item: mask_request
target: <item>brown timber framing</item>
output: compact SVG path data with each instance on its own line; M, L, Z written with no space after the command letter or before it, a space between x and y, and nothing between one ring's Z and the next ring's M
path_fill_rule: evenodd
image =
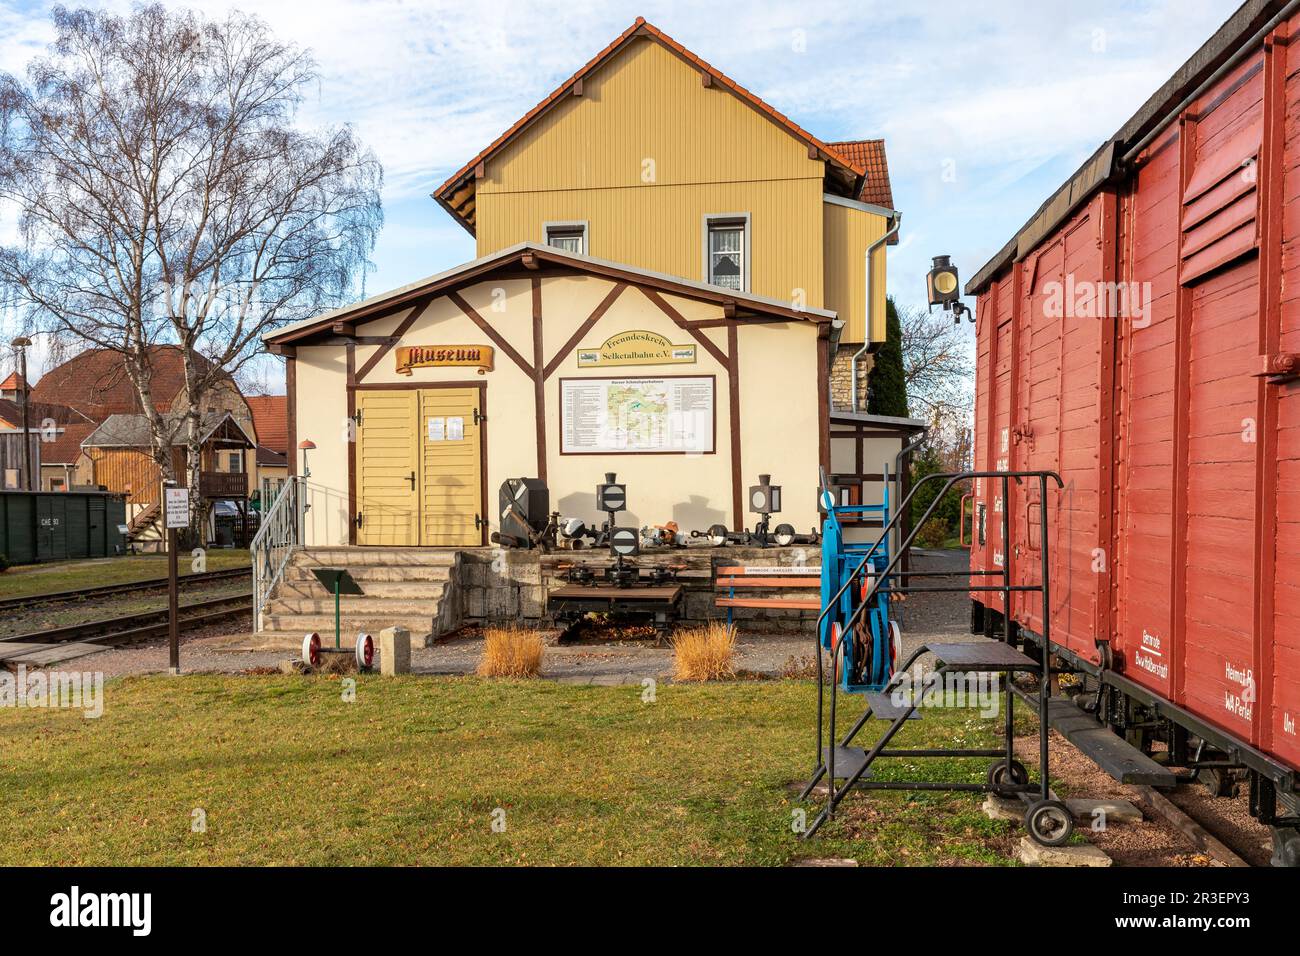
M530 378L534 378L534 369L495 328L490 325L456 290L447 291L447 297L504 353ZM537 308L535 297L535 308Z
M727 372L728 384L733 527L742 529L744 516L740 414L738 334L740 324L809 321L817 325L819 462L829 470L829 335L833 314L815 312L651 273L643 273L583 257L574 258L549 247L524 244L503 254L485 258L461 269L289 329L268 339L268 349L287 358L286 376L289 405L290 474L297 474L295 355L297 344L343 346L347 354L348 416L356 420L356 389L442 387L451 383L367 384L365 379L404 337L435 300L445 296L534 383L538 477L547 479L547 452L545 384L630 286L634 286L676 326L688 334ZM462 297L461 290L486 280L490 274L509 279L529 278L532 296L532 362L523 356ZM607 294L556 354L546 361L543 331L542 283L549 278L589 274L613 283ZM718 306L723 316L689 322L664 296L677 295ZM356 442L349 449L349 542L356 542ZM357 335L367 321L389 317L409 309L391 335ZM356 368L356 346L375 346L372 354ZM458 383L480 388L482 414L486 417L486 382ZM711 338L705 329L725 330L726 350ZM482 499L486 508L487 457L484 443Z
M357 415L356 396L357 379L355 361L355 345L349 342L346 347L346 390L348 425L348 485L349 519L348 538L349 544L355 546L357 542L356 506L356 452L357 448L356 419Z
M616 282L604 299L545 366L544 373L545 378L551 377L561 364L565 357L577 349L582 338L586 336L628 286L626 282Z
M535 432L537 467L538 477L544 484L547 480L547 468L544 349L542 326L542 286L540 278L532 277L531 282L533 356L532 373L534 384L535 410Z
M296 477L298 473L297 460L299 455L297 433L296 410L296 357L289 353L286 357L286 442L288 457L288 467L287 472L290 477Z
M744 530L744 517L741 466L740 401L739 384L738 333L736 324L732 322L727 327L728 355L726 365L728 371L731 473L734 519L733 530L739 532Z

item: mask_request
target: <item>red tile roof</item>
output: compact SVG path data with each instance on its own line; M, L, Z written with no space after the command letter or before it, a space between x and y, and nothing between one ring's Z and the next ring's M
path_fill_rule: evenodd
M834 142L827 144L846 159L866 170L866 178L857 197L859 201L894 209L893 200L884 140L880 139Z
M93 422L83 422L63 426L54 441L41 444L40 458L42 465L53 465L74 464L82 453L81 443L97 427Z
M89 421L86 416L67 406L34 401L29 402L27 419L29 427L34 430L40 428L43 422L48 419L60 425L70 423L83 423ZM0 399L0 424L8 427L21 429L23 418L22 406L20 401Z
M134 414L142 412L137 394L118 353L105 349L92 349L81 354L46 373L31 390L31 401L70 406L96 422L101 422L111 414ZM184 388L184 370L181 352L176 346L153 346L151 354L152 392L157 410L166 411Z
M805 130L789 118L703 60L640 16L631 26L488 146L465 164L434 191L434 197L456 218L461 219L448 201L448 194L480 164L554 104L579 81L598 67L623 46L638 35L655 40L708 74L716 81L817 151L825 159L848 170L858 177L866 175L864 167Z
M0 382L0 391L19 391L22 387L22 379L17 372L13 372L2 382Z
M252 414L259 445L283 455L287 453L287 395L262 395L260 396L247 396L246 401Z

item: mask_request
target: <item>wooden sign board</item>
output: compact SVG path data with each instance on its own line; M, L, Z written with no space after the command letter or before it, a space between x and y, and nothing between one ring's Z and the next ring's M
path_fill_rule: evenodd
M493 369L494 350L491 346L475 345L440 345L436 346L400 346L396 348L396 370L399 374L410 375L415 368L438 367L477 367L482 374Z
M613 335L599 346L580 348L577 353L578 367L632 366L643 365L692 364L696 362L696 345L674 345L664 336L646 330L632 330Z

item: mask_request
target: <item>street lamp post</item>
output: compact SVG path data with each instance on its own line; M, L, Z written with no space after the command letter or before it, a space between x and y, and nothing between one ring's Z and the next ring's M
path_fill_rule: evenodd
M24 482L26 490L33 491L32 470L32 461L29 422L29 389L27 378L26 350L32 343L29 337L19 336L11 342L17 354L22 395L22 425L24 456Z

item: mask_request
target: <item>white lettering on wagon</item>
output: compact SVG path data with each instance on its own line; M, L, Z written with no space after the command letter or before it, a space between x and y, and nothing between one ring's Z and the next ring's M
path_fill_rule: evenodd
M1294 716L1288 712L1283 712L1283 718L1282 723L1283 731L1289 735L1296 736L1296 722Z
M1242 691L1235 693L1229 688L1224 690L1224 708L1230 713L1246 721L1252 720L1253 705L1257 698L1253 670L1247 666L1238 667L1225 660L1224 668L1225 678L1228 682L1239 685Z
M1141 643L1134 651L1133 659L1136 666L1163 681L1168 679L1168 664L1164 659L1161 636L1150 633L1144 629L1142 634Z

